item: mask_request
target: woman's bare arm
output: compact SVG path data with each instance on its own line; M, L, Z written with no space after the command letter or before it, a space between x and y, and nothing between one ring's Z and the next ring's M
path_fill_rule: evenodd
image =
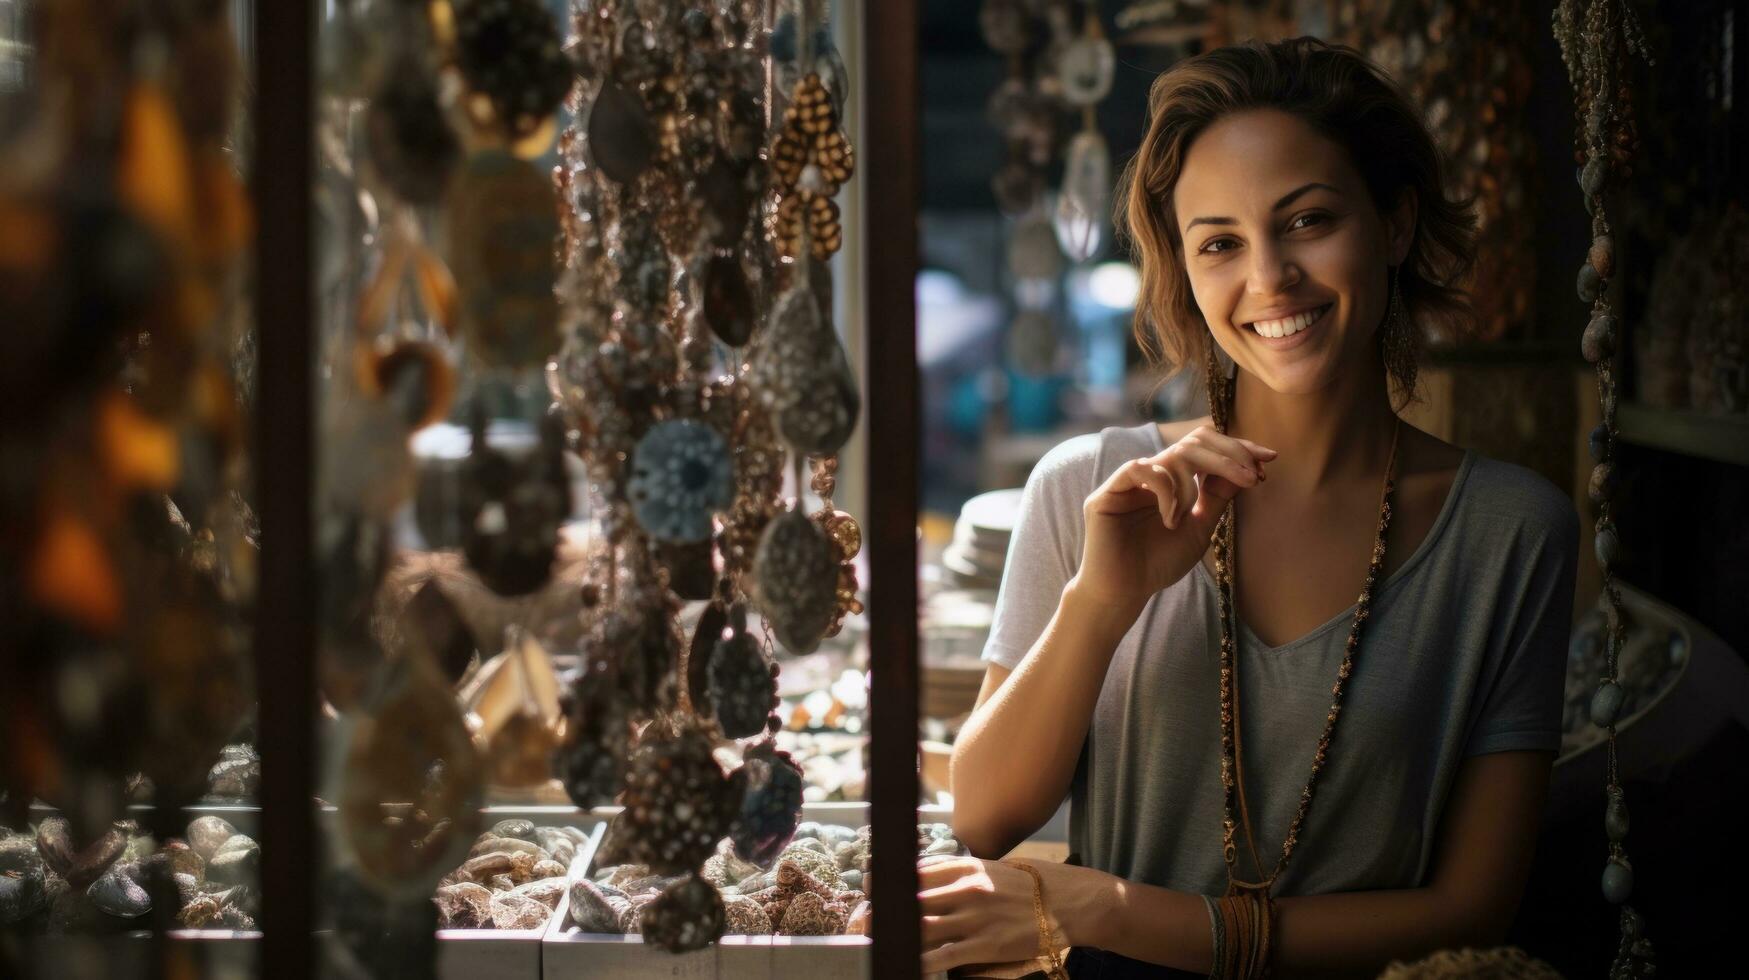
M1112 653L1140 612L1092 602L1076 592L1073 578L1045 630L1013 672L994 663L988 668L974 713L959 732L950 761L955 836L979 857L1000 857L1044 824L1066 795Z
M1277 977L1375 976L1393 959L1416 960L1437 949L1495 946L1503 939L1521 899L1551 772L1553 752L1515 751L1474 756L1462 764L1443 813L1432 878L1427 887L1285 898L1276 900L1278 916L1272 961ZM1107 878L1103 889L1091 881L1081 887L1106 891L1104 900L1079 901L1075 941L1147 961L1206 973L1211 962L1208 918L1199 896ZM1087 869L1070 869L1086 877Z

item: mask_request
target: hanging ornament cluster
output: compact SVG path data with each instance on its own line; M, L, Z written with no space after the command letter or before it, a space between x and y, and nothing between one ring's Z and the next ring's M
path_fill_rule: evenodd
M426 10L443 80L440 90L453 96L441 109L465 135L466 158L449 165L444 201L447 255L463 300L457 312L469 355L488 367L515 370L541 366L559 344L553 251L559 232L552 182L531 162L551 146L558 110L573 84L572 65L564 53L558 28L541 0L435 0ZM454 158L434 131L420 140L432 162ZM433 120L424 95L428 88L420 81L420 108L407 125L418 133L427 131L413 120ZM396 62L418 61L415 55L401 55ZM409 36L427 36L416 29Z
M1076 38L1073 26L1074 0L1047 0L1042 4L1028 0L984 0L978 16L984 42L1007 59L1007 76L990 97L987 112L990 123L1003 134L1007 159L994 176L991 185L999 208L1010 217L1019 217L1040 206L1044 195L1048 169L1055 159L1060 137L1060 117L1067 104L1057 68L1063 53ZM1085 74L1071 64L1071 74L1078 84ZM1085 62L1084 56L1070 62Z
M87 846L123 815L130 781L147 788L160 813L172 814L205 791L206 775L247 709L247 607L256 586L243 417L250 396L243 252L251 242L253 217L233 150L232 98L241 79L227 5L205 4L162 17L76 0L34 9L38 45L30 100L41 106L33 138L0 148L0 319L7 333L0 365L0 439L7 475L0 497L0 789L9 822L21 825L30 802L41 798L68 815L72 846Z
M1115 52L1104 32L1096 3L1089 3L1083 15L1083 35L1061 46L1055 70L1064 101L1081 112L1082 127L1069 142L1065 157L1063 180L1054 212L1054 223L1059 245L1071 261L1078 263L1089 261L1099 252L1106 238L1105 223L1109 212L1112 178L1109 147L1097 125L1096 106L1110 94L1115 72Z
M1477 226L1477 263L1474 282L1488 284L1472 293L1482 341L1536 329L1531 310L1537 256L1528 177L1535 172L1535 128L1530 116L1537 25L1533 9L1516 4L1456 4L1423 0L1389 4L1344 0L1334 9L1335 37L1366 53L1402 85L1415 103L1426 108L1426 121L1449 161L1448 183L1458 196L1474 197Z
M1008 156L991 181L998 208L1014 222L1009 230L1008 257L1017 313L1009 325L1006 346L1010 363L1023 374L1042 375L1056 368L1060 342L1057 318L1052 310L1065 256L1078 264L1096 256L1105 241L1112 180L1109 149L1097 126L1096 105L1110 93L1115 70L1115 52L1104 32L1097 5L1073 0L984 0L979 22L986 43L1007 58L1008 74L989 99L988 119L1004 136ZM1064 111L1078 111L1082 127L1067 143L1062 186L1054 195L1046 192L1047 173L1058 156Z
M566 729L552 660L528 631L513 628L504 636L475 636L436 586L421 591L386 637L378 629L377 601L392 565L393 518L414 494L411 433L448 417L460 384L459 363L478 370L472 386L543 364L560 345L554 248L560 231L553 184L530 161L551 145L557 112L574 79L557 27L540 0L435 0L431 3L339 4L323 37L322 181L317 199L342 261L324 268L323 296L336 296L322 357L334 370L324 372L317 501L320 596L318 671L324 696L341 713L347 763L340 781L339 840L364 891L335 913L340 923L367 921L413 896L424 899L473 838L485 792L532 791L551 779L552 752ZM547 588L553 574L561 525L574 509L563 457L567 435L561 419L547 419L524 445L489 438L485 398L476 393L470 407L470 452L459 472L455 506L466 570L486 594L512 601ZM451 687L478 655L486 659L460 697Z
M810 72L799 81L784 115L784 124L772 148L771 166L778 197L779 245L783 255L793 258L801 252L805 233L813 259L826 260L843 245L839 209L834 197L842 184L850 178L854 163L850 144L841 130L838 112L818 74Z
M1605 672L1589 704L1590 720L1608 733L1605 827L1609 853L1600 882L1605 899L1620 908L1618 948L1610 969L1611 980L1628 980L1655 975L1654 949L1642 917L1630 904L1635 877L1624 845L1628 830L1627 805L1617 769L1616 724L1622 717L1625 695L1617 673L1627 623L1622 597L1614 579L1624 555L1612 508L1616 464L1618 372L1615 356L1621 326L1607 294L1608 282L1618 273L1606 204L1610 189L1627 175L1627 165L1636 144L1630 76L1632 54L1653 63L1631 6L1621 0L1562 0L1553 13L1553 27L1575 96L1580 162L1578 177L1587 212L1591 215L1593 240L1577 276L1576 291L1591 311L1581 342L1582 353L1596 368L1603 419L1589 440L1596 465L1589 485L1597 513L1595 548L1607 604Z
M756 745L732 774L712 754L719 740L760 738L775 729L776 667L765 634L795 653L814 649L839 615L840 547L781 492L789 453L833 454L848 438L860 411L860 396L831 322L827 260L843 243L836 193L852 174L854 153L840 121L848 81L814 0L784 11L776 37L763 0L730 0L696 7L676 0L579 2L571 15L575 124L559 136L561 352L548 367L548 385L590 475L606 548L583 590L594 624L584 642L583 667L567 695L566 734L555 761L572 799L586 807L619 798L625 807L607 845L626 859L679 878L644 913L645 939L675 952L707 945L723 932L722 899L696 872L725 835L737 835L750 854L775 854L793 834L800 813L799 770ZM825 589L804 618L785 618L791 607L771 597L802 576ZM816 563L800 569L784 550L797 521ZM683 600L706 600L689 638L678 627ZM749 610L758 611L770 635L748 626Z

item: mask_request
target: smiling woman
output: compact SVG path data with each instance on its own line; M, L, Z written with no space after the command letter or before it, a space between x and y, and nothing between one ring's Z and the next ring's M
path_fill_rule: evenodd
M1028 478L984 658L989 664L977 707L956 741L951 770L956 836L976 854L921 869L925 968L1022 959L1046 944L1069 948L1068 973L1081 976L1375 974L1391 960L1499 942L1518 902L1560 729L1563 666L1577 555L1577 517L1564 494L1532 471L1450 445L1400 420L1427 336L1467 333L1473 225L1465 204L1445 197L1438 154L1416 111L1378 69L1351 50L1299 39L1225 47L1185 61L1154 83L1149 130L1123 181L1124 215L1142 276L1137 336L1172 373L1202 363L1211 416L1186 422L1107 429L1054 448ZM1066 794L1071 802L1069 862L1033 865L1038 877L994 861L1043 824Z

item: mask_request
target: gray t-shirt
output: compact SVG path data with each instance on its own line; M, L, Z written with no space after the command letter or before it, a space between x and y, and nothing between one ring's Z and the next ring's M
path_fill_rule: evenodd
M1291 863L1278 882L1278 896L1424 886L1443 807L1459 764L1471 755L1511 750L1559 750L1564 666L1576 574L1578 517L1569 499L1534 471L1467 450L1437 520L1414 554L1377 586L1332 746ZM1180 580L1153 597L1115 650L1083 746L1071 792L1070 842L1075 862L1135 881L1201 894L1221 894L1228 880L1221 854L1222 787L1219 774L1218 655L1220 629L1213 577L1200 562ZM1025 657L1051 617L1081 557L1084 499L1120 465L1165 449L1158 427L1151 423L1072 438L1046 454L1027 481L984 658L1012 669ZM1247 800L1265 873L1274 867L1307 777L1352 619L1353 606L1307 634L1278 648L1266 648L1248 628L1241 629L1241 716ZM1248 878L1254 870L1241 832L1237 873Z

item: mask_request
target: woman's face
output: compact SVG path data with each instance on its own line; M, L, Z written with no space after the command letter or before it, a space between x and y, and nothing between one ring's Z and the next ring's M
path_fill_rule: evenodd
M1412 193L1391 215L1380 215L1345 150L1290 113L1262 108L1226 116L1209 126L1191 145L1173 199L1185 266L1195 299L1215 339L1238 366L1280 393L1309 394L1368 364L1388 300L1388 267L1403 261L1415 217Z

